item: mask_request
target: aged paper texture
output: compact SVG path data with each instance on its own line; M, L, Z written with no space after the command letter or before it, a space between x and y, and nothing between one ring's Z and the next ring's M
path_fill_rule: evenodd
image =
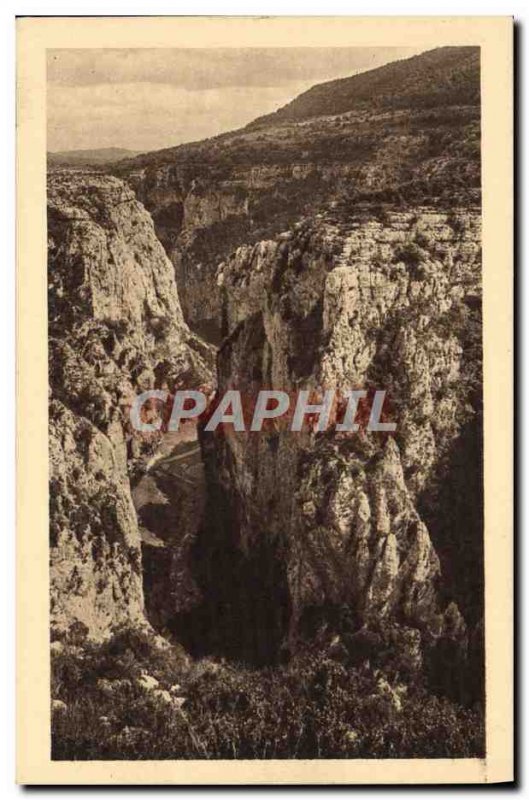
M18 19L17 91L18 379L18 782L29 784L447 784L505 782L513 780L512 394L513 390L512 20L506 17L60 18Z

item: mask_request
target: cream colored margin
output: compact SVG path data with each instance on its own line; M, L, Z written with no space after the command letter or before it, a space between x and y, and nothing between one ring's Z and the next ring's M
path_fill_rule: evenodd
M18 141L17 164L18 217L17 222L18 261L17 266L18 477L17 618L18 644L17 781L29 784L131 784L462 783L508 781L512 779L513 740L512 455L512 322L513 251L512 246L512 19L505 17L381 17L183 18L173 17L119 18L47 18L22 18L17 21ZM292 761L54 762L50 761L47 439L47 347L45 183L46 117L45 48L106 47L399 46L430 47L467 44L481 46L483 133L483 243L484 251L486 632L487 686L487 760L374 760Z

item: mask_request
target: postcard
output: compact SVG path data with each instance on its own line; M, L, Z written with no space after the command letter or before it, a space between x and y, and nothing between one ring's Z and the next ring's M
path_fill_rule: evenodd
M513 350L512 19L505 17L172 17L18 18L18 265L18 782L25 784L473 784L513 781Z

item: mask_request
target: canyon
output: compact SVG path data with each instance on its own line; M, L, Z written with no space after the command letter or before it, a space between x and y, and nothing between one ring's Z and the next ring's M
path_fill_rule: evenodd
M467 704L482 698L483 638L481 262L479 60L478 48L442 48L415 58L311 90L280 111L241 130L201 142L125 159L98 169L51 167L48 178L48 253L50 364L50 499L52 639L82 625L88 640L101 643L124 625L182 644L191 657L213 656L259 667L282 664L315 645L339 658L370 662L399 674L424 675L434 689ZM385 389L395 432L302 429L298 434L272 425L259 432L184 426L180 431L137 435L130 424L131 399L144 390L200 389L213 392L274 390ZM395 88L408 75L405 91Z
M336 632L330 623L345 605L357 631L392 620L404 637L418 633L432 648L447 636L467 647L466 625L459 609L476 606L477 593L455 577L442 603L441 561L458 560L445 529L454 523L450 498L461 491L447 467L464 431L480 425L480 367L473 361L480 349L480 322L475 303L480 291L480 217L478 212L418 208L411 212L385 211L382 220L366 212L343 219L334 212L300 224L275 240L242 247L219 270L227 335L219 350L217 364L219 388L249 390L257 384L295 391L299 387L385 386L397 425L395 435L365 431L350 435L336 431L271 431L257 437L250 432L227 431L216 437L202 433L213 531L207 530L204 547L212 555L208 581L216 584L217 604L224 614L219 641L232 643L232 651L267 660L273 651L292 652L326 620L329 640ZM467 530L468 558L479 554L479 510L472 531ZM270 642L257 635L263 629L270 632ZM241 607L249 619L240 625ZM270 609L269 597L282 598ZM233 587L240 587L241 595L233 596ZM439 553L432 539L440 539ZM479 504L479 494L468 501Z

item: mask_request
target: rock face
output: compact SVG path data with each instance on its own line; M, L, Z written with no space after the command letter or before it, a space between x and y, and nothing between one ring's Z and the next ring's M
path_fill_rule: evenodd
M113 177L83 172L51 173L48 185L48 233L50 380L50 509L52 626L60 633L76 622L83 623L92 639L102 639L119 624L145 624L139 527L131 496L129 473L144 454L151 451L156 442L133 438L127 414L132 397L140 390L175 385L199 385L209 374L211 352L189 330L183 320L172 267L154 233L151 219L128 187Z
M345 606L351 611L356 629L389 622L420 633L425 645L450 637L463 645L465 624L454 601L469 601L450 576L442 583L442 565L421 511L427 496L429 516L437 518L445 513L438 486L447 480L446 464L468 425L479 422L481 365L480 274L480 215L476 212L418 208L411 212L358 213L347 217L338 212L307 221L273 240L240 248L218 271L226 336L218 354L219 391L234 387L250 394L261 386L295 393L300 389L386 389L395 434L361 431L354 433L272 430L259 434L235 432L228 426L216 434L202 434L213 522L202 557L211 563L203 572L218 618L218 636L235 650L263 661L295 648L317 620L329 619ZM446 541L443 556L450 560Z
M87 419L71 411L59 401L52 401L50 408L50 472L51 500L50 509L52 537L51 562L51 614L52 626L56 633L67 632L75 622L83 622L92 638L99 639L121 624L143 625L145 621L142 583L140 538L126 470L117 463L116 451L109 438Z
M274 114L259 119L243 129L200 142L188 144L122 162L111 169L130 184L141 201L152 214L158 236L175 267L184 315L191 327L217 340L221 304L215 281L216 266L242 244L257 243L290 228L301 217L339 201L354 210L361 201L416 205L427 204L442 208L480 203L480 166L479 48L441 48L346 79L317 86Z

